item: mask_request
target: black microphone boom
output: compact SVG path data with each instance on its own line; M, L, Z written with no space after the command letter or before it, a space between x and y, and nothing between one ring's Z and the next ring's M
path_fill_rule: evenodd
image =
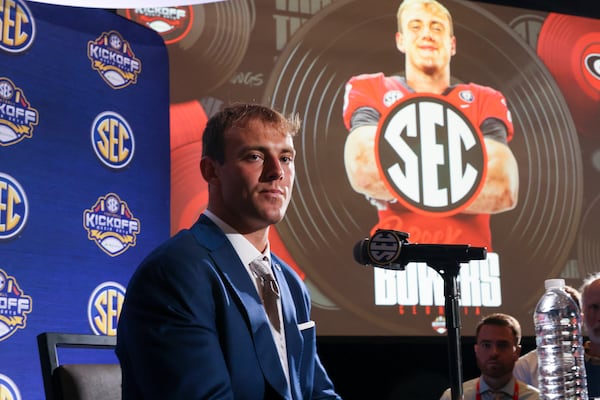
M460 324L458 278L461 263L473 260L482 260L486 258L487 252L485 247L470 247L470 245L430 244L414 244L408 243L409 234L404 232L378 229L370 239L366 238L358 242L354 247L354 258L360 264L387 269L398 270L404 270L407 264L411 262L423 262L438 272L444 280L445 314L448 341L449 369L451 381L451 394L453 399L462 399L462 366L460 332Z
M407 241L408 234L404 232L378 229L370 239L366 238L358 242L354 247L354 257L356 262L363 265L369 265L386 269L403 270L409 262L422 262L435 265L443 264L447 262L460 263L472 260L482 260L486 258L487 252L485 247L473 247L469 245L455 244L412 244Z

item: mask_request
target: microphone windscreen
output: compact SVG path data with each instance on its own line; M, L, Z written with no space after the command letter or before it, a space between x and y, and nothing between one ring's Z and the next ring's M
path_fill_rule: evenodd
M368 245L369 239L366 238L356 243L353 249L353 253L355 261L360 264L365 265L371 264L371 261L368 255L368 251L367 247Z

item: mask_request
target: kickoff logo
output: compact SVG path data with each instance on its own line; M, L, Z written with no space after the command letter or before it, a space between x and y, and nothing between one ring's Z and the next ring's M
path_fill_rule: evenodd
M387 187L397 200L407 208L417 213L439 217L455 215L472 203L482 188L487 170L486 165L487 158L482 135L477 127L470 122L461 110L448 103L442 96L415 94L406 97L393 106L380 122L376 139L376 161L379 172Z
M12 53L20 53L25 51L30 47L34 40L36 31L34 18L29 9L23 1L19 0L8 0L4 1L0 1L0 48L5 51Z
M93 332L97 335L116 336L118 320L120 315L125 296L126 289L121 284L114 282L105 282L95 288L88 301L88 321Z
M91 134L91 141L96 155L101 162L110 168L115 169L119 169L123 168L129 164L133 158L135 147L135 143L132 129L124 118L120 115L111 111L107 111L100 114L96 117L92 125Z
M6 375L0 374L0 399L5 400L21 400L22 398L19 390L16 384Z
M4 270L0 269L0 341L4 341L15 333L19 329L24 329L26 326L27 315L32 311L32 300L30 296L24 294L16 280L13 276L9 276Z
M16 87L14 83L9 79L4 77L0 77L0 146L9 146L17 143L26 138L31 138L33 135L33 129L38 123L38 111L31 106L21 89Z
M136 57L129 43L123 39L120 33L113 31L102 33L96 40L88 42L88 48L87 53L88 57L92 63L91 67L98 72L108 85L115 89L121 89L137 82L137 76L141 73L142 67L141 61Z
M176 43L187 37L191 30L194 22L194 12L192 6L186 6L159 7L147 8L126 9L126 17L138 23L149 27L160 34L166 45Z
M136 246L136 236L140 231L140 220L134 217L126 202L122 201L115 193L110 193L103 197L100 197L91 209L85 209L83 216L83 224L88 233L88 239L93 241L107 254L113 257L121 254L131 247Z
M13 238L21 232L27 222L29 206L25 192L19 183L12 177L6 174L0 172L0 241Z

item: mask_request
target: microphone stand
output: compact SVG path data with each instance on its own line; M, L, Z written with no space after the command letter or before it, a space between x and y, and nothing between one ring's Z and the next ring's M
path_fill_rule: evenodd
M404 270L407 264L411 262L424 262L439 273L444 280L445 314L448 343L449 373L451 384L451 400L462 400L463 396L462 383L462 360L461 353L459 300L460 296L457 283L461 263L476 259L486 259L486 248L472 248L468 245L421 245L419 252L413 247L406 248L407 253L402 252L403 245L408 245L409 234L405 232L388 230L378 229L370 240L366 239L358 243L355 247L355 258L359 263L387 269Z
M452 400L463 400L463 395L462 382L463 378L462 371L462 363L460 333L461 321L460 323L459 302L460 296L457 281L461 264L455 260L446 260L444 261L433 261L427 262L428 266L436 270L444 278L445 314L448 344L449 373L451 384L451 396Z

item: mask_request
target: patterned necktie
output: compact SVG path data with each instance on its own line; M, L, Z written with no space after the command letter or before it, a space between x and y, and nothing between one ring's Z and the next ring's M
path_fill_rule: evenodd
M250 268L256 276L260 295L266 312L272 326L280 333L281 330L278 307L278 300L280 296L279 287L272 273L267 257L262 256L250 262Z

